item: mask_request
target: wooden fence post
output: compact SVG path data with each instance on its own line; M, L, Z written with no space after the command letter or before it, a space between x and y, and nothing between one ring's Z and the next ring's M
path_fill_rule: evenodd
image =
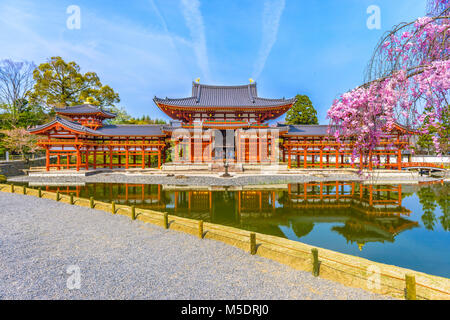
M111 211L113 215L114 213L115 215L116 211L115 201L112 201L111 204Z
M405 275L406 287L406 299L409 300L416 300L416 287L415 276L411 274L407 274Z
M169 228L168 219L168 214L169 213L165 212L163 218L163 225L165 229L168 229Z
M25 185L23 187L23 194L26 195L27 193L27 189Z
M312 273L315 277L319 276L319 272L320 264L318 257L318 249L314 248L312 250L311 248L312 256Z
M255 255L257 250L256 249L256 234L252 232L251 234L250 232L250 253L251 255Z
M41 198L42 196L42 190L40 186L38 189L38 197Z
M131 208L131 219L134 220L136 219L135 206L136 205L132 205Z
M11 184L11 193L14 193L15 192L14 188L14 184Z
M59 190L57 190L56 195L56 201L59 201L60 199L60 194Z
M74 197L73 193L70 193L70 204L73 205L74 203Z
M201 239L203 239L203 232L204 234L203 227L203 220L199 220L201 221L198 221L198 237Z
M90 208L94 208L95 204L94 206L94 197L91 196L90 199Z

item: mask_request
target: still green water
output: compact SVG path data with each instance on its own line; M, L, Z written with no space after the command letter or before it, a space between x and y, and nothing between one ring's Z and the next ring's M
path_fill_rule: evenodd
M210 187L191 189L187 187L144 184L89 184L82 186L46 186L47 190L59 190L66 193L72 192L77 195L86 198L92 196L98 200L130 205L138 207L168 212L175 215L197 219L277 236L386 263L445 277L450 277L450 184L439 183L427 185L365 185L358 183L328 182L324 183L292 184L237 189L229 188Z

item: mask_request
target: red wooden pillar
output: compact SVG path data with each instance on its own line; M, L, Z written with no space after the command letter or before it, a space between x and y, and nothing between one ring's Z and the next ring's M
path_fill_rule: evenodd
M129 153L128 146L126 146L125 149L125 158L126 156L125 163L125 168L128 169L129 167Z
M158 169L162 168L161 167L161 151L162 150L158 149Z
M399 148L397 152L397 160L398 170L401 170L402 168L402 160L401 149Z
M304 166L303 166L305 170L307 167L307 147L305 146L303 151L304 155Z
M290 170L291 166L291 149L292 148L288 147L288 167Z
M109 166L111 170L113 167L113 149L111 146L109 149Z
M58 152L57 159L57 170L58 170L62 169L60 168L61 164L60 159L61 161L61 157L59 153Z
M89 168L89 149L87 149L85 153L86 161L85 165L85 169L88 170Z
M46 171L49 171L50 167L50 155L49 148L47 145L46 150ZM59 167L58 168L59 170Z
M94 160L93 161L93 168L96 169L96 165L97 153L95 147L93 151L93 156Z
M339 151L340 150L336 149L336 154L335 167L338 168L339 168Z
M142 162L141 160L142 169L145 169L145 147L143 147L142 150Z
M323 148L321 145L320 150L320 167L322 170L323 166Z
M76 171L79 171L81 162L81 156L79 148L79 146L77 146L76 149Z

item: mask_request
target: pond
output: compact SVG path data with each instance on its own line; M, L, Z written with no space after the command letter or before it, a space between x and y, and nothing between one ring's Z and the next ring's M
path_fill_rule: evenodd
M341 182L337 181L266 186L225 187L196 187L143 184L90 184L74 186L46 186L42 188L52 191L58 190L63 193L73 193L78 196L87 198L93 195L96 200L109 202L113 200L117 203L161 211L166 211L175 215L212 222L285 238L369 259L375 261L403 267L439 276L450 277L450 195L450 184L443 182L425 185L369 185L356 182Z

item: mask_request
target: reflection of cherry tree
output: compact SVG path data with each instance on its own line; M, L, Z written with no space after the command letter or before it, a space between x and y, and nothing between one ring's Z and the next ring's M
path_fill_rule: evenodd
M420 129L422 134L430 134L435 148L439 152L448 146L442 146L440 142L448 140L448 128L442 125L449 115L450 69L450 46L449 33L450 21L449 17L450 5L448 0L430 0L429 7L430 16L420 18L413 22L400 24L385 35L379 43L368 66L365 84L351 91L344 94L334 102L327 115L330 120L330 132L339 141L349 137L355 139L352 161L361 153L366 154L377 147L384 134L392 129L395 123L399 123L409 128ZM441 11L436 15L437 9Z
M422 206L423 214L421 218L425 228L429 230L433 230L436 222L435 210L437 206L435 201L436 199L435 195L431 187L425 187L420 189L417 193L420 202Z

